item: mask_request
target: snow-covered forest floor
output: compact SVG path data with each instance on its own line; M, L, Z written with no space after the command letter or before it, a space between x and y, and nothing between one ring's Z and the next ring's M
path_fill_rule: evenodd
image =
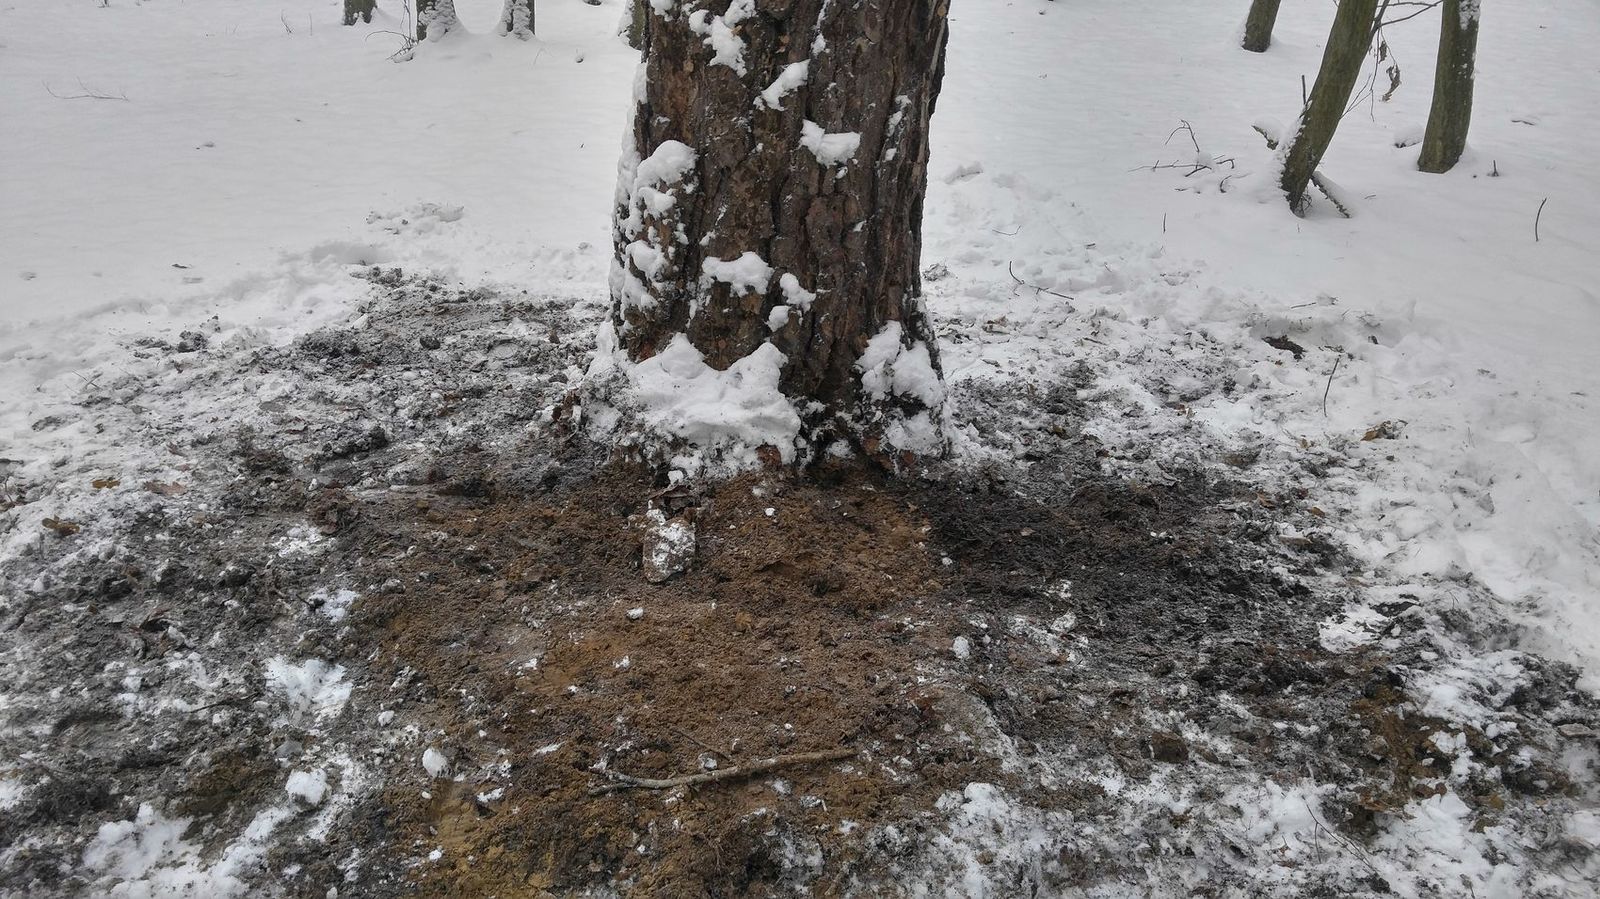
M1599 269L1599 15L1588 0L1537 0L1485 14L1470 156L1447 177L1415 173L1412 138L1427 115L1435 18L1389 30L1403 84L1352 109L1323 168L1353 201L1355 217L1288 215L1253 123L1290 120L1319 55L1329 3L1287 0L1269 54L1237 50L1238 10L1167 0L958 0L934 134L923 263L959 424L957 458L903 481L832 467L804 480L758 472L683 490L589 438L570 401L605 309L610 203L635 54L613 37L622 4L545 0L534 42L489 37L498 2L457 0L471 30L392 64L397 5L372 25L341 29L333 2L9 1L0 14L0 646L0 895L836 895L1593 896L1600 873L1600 478ZM840 746L856 756L709 788L602 793L612 771L657 778ZM687 573L655 585L639 570L648 503L697 515L698 551ZM1215 171L1141 167L1196 158L1183 121Z

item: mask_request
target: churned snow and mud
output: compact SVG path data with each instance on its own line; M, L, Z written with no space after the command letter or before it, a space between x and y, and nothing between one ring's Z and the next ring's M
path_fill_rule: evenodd
M1403 137L1426 115L1434 25L1426 17L1390 31L1404 86L1351 112L1324 168L1353 200L1355 218L1288 216L1252 121L1291 118L1326 24L1326 3L1286 3L1272 52L1244 54L1228 14L1178 2L953 4L949 69L935 124L924 267L947 383L931 380L927 353L884 338L861 372L875 390L946 397L953 459L889 479L842 458L795 478L749 445L792 422L769 359L723 373L670 349L634 392L659 430L737 458L744 474L714 483L595 438L619 411L580 391L608 319L609 219L635 57L613 37L622 4L544 3L532 41L491 37L500 3L456 2L467 31L391 64L397 6L369 27L339 28L337 4L14 3L0 67L0 141L0 601L0 896L492 895L1591 896L1600 873L1600 555L1599 380L1591 361L1600 328L1590 249L1600 236L1600 186L1588 173L1600 89L1576 77L1600 26L1572 3L1540 2L1487 19L1470 156L1448 177L1418 175ZM855 755L701 787L615 790L629 778L671 778L840 748ZM703 18L709 63L740 65L739 3ZM755 265L729 259L707 277L757 284ZM812 298L787 274L778 283L795 307ZM1143 168L1203 157L1212 170ZM765 102L782 102L798 71L774 83Z

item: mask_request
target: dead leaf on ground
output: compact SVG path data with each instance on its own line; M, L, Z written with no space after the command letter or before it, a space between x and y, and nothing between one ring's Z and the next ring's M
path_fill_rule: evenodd
M42 526L55 532L58 536L65 537L71 536L81 531L81 525L71 521L53 518L45 518L42 522Z
M107 478L98 478L93 480L92 485L94 489L108 489L120 486L120 480L116 478Z
M185 493L187 488L182 484L177 482L169 483L152 480L144 483L144 489L155 494L166 496L173 496Z
M1386 420L1366 430L1362 438L1363 441L1371 441L1381 439L1398 439L1401 433L1401 423Z

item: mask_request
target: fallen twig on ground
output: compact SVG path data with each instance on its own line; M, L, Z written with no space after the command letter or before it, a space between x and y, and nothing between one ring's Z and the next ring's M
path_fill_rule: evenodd
M709 771L667 779L640 778L617 772L605 772L617 782L590 789L589 794L594 796L631 789L664 790L684 786L712 783L755 776L780 768L853 758L858 754L856 749L842 748L830 750L773 757L753 762L747 765Z
M1008 273L1018 285L1033 288L1037 292L1046 293L1071 301L1076 298L1038 285L1032 284L1017 276L1014 271L1014 263L1008 261Z
M1341 352L1340 356L1336 356L1333 367L1329 374L1322 400L1322 410L1324 417L1328 417L1327 406L1327 402L1333 381L1343 357Z
M1318 172L1312 172L1311 181L1317 188L1335 207L1343 218L1351 218L1352 214L1349 208L1336 194L1332 183Z
M43 84L46 90L52 97L65 100L87 99L128 101L126 94L112 95L95 91L87 87L80 78L78 82L83 93L71 95L57 94L46 81Z

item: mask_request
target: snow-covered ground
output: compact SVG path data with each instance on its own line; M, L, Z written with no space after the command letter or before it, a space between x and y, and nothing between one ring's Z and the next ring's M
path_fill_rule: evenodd
M1112 452L1106 464L1148 482L1179 466L1215 466L1270 489L1317 474L1315 532L1358 558L1353 606L1325 628L1332 645L1378 641L1367 606L1405 595L1434 610L1478 607L1521 626L1504 643L1584 666L1589 689L1600 688L1600 322L1600 184L1589 157L1600 144L1600 19L1591 0L1534 0L1485 14L1470 153L1449 176L1416 173L1414 149L1394 146L1421 130L1429 101L1436 20L1428 15L1388 30L1403 82L1391 101L1364 100L1349 113L1323 167L1355 207L1348 221L1319 201L1308 219L1293 218L1274 189L1273 157L1250 126L1297 113L1303 75L1314 75L1331 6L1322 0L1285 0L1273 48L1260 56L1236 48L1244 10L1170 0L959 0L953 6L949 66L935 122L924 261L948 376L1045 382L1082 363L1095 373L1093 431ZM500 0L457 0L471 34L424 46L410 63L392 63L399 6L387 2L374 25L340 28L337 2L5 0L0 50L0 476L58 483L54 499L1 513L16 527L0 552L23 552L42 518L103 501L82 477L144 452L81 428L39 427L93 380L119 371L129 340L205 326L212 342L278 346L320 324L352 318L369 285L348 275L361 263L403 266L474 284L515 285L604 305L612 191L635 57L614 35L623 4L545 0L537 39L524 43L488 36ZM1390 835L1395 858L1452 859L1483 895L1503 878L1452 806ZM1515 663L1456 646L1455 676L1434 681L1428 714L1482 723L1470 686ZM1264 836L1294 829L1305 794L1253 797ZM980 830L1006 801L977 789L963 812ZM1196 158L1184 121L1217 171L1140 168ZM1292 340L1304 353L1268 348L1266 337Z
M1594 248L1600 240L1600 186L1586 157L1600 142L1600 78L1588 49L1600 40L1600 21L1582 0L1531 3L1485 21L1470 154L1449 176L1416 173L1413 149L1393 146L1425 122L1435 33L1427 16L1389 29L1403 84L1390 102L1364 101L1353 108L1323 167L1357 207L1347 222L1321 204L1306 221L1283 215L1273 187L1272 158L1250 125L1292 120L1303 74L1314 74L1328 11L1312 0L1285 2L1273 48L1261 56L1236 50L1237 21L1205 4L1032 1L955 6L949 68L935 129L925 263L950 268L952 279L930 284L935 310L951 319L1008 316L1010 339L983 351L1007 364L1035 351L1094 355L1074 339L1093 323L1055 303L1017 303L1016 277L1178 334L1199 328L1299 334L1312 351L1305 365L1271 373L1290 395L1282 412L1216 406L1191 412L1214 431L1279 442L1361 433L1385 420L1404 423L1406 446L1376 494L1353 498L1347 522L1376 560L1402 553L1413 570L1471 572L1538 622L1541 646L1567 659L1600 659L1596 530L1600 525L1600 374L1592 363L1600 327ZM600 298L608 252L609 203L634 58L614 37L620 4L547 3L537 40L521 44L488 36L499 0L458 3L471 34L429 46L409 64L391 63L398 6L371 26L339 27L335 2L59 4L18 0L9 7L0 82L0 192L5 240L0 241L0 382L13 397L94 364L115 334L220 319L285 335L345 312L362 289L343 275L349 263L398 264L471 280L557 286ZM1206 154L1236 160L1213 175L1135 167L1195 158L1179 122L1188 121ZM37 410L14 401L0 415L17 432ZM1320 404L1335 344L1351 352ZM1450 485L1472 484L1480 498L1458 509ZM947 363L956 378L977 358L956 349ZM92 92L127 100L58 99Z

